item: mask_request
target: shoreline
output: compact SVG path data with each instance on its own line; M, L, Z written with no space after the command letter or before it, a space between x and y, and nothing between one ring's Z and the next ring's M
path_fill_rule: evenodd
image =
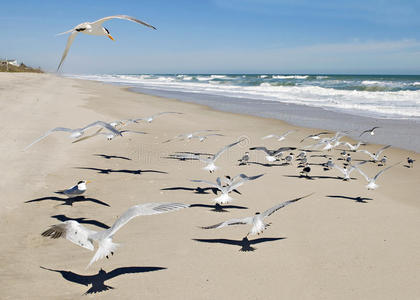
M358 142L360 132L375 127L381 127L381 130L377 130L374 136L364 135L362 140L368 143L385 145L389 144L393 146L417 153L420 153L420 119L404 119L382 118L371 116L366 116L301 104L285 103L279 101L259 100L248 98L242 98L201 93L185 92L161 90L154 88L140 87L135 84L112 82L73 77L68 77L74 79L85 80L125 87L135 92L143 94L178 100L183 102L201 104L209 107L217 111L229 112L247 115L280 120L294 126L323 130L340 131L350 131L348 136Z
M311 156L313 180L301 178L296 164L265 166L263 153L250 151L251 163L247 166L238 166L237 161L251 146L265 146L271 150L280 146L299 145L301 137L313 133L315 129L292 126L280 120L213 110L207 106L133 92L124 87L99 82L64 78L49 74L0 74L0 112L4 125L0 132L3 142L0 146L3 172L0 227L5 228L0 234L0 262L2 266L0 295L6 299L30 298L43 299L84 299L94 280L113 288L96 294L104 299L132 299L134 294L149 299L314 299L372 299L419 298L420 243L417 232L420 225L420 201L414 196L420 194L420 154L412 156L417 160L413 169L404 167L404 160L411 152L393 147L386 150L390 165L403 161L381 177L379 190L367 191L365 180L357 173L349 183L342 181L335 170L324 171L320 165L327 158ZM111 226L126 209L134 205L148 202L176 202L202 205L172 213L135 218L114 236L114 242L123 244L110 259L104 259L85 269L93 253L64 239L53 240L42 237L40 233L60 220L77 219L91 230L102 230L97 224ZM161 116L151 123L131 124L128 129L146 131L145 135L128 134L110 141L100 137L73 144L64 134L53 134L23 153L23 148L46 131L56 126L79 127L97 120L110 121L151 115L163 111L178 111L184 114ZM271 225L262 235L249 238L255 251L242 252L240 243L248 229L242 226L211 230L198 228L234 218L243 218L282 202L312 193L316 194L291 205L270 216ZM192 179L214 180L218 176L241 174L264 176L239 188L241 194L234 194L233 207L222 213L212 211L213 193L198 193ZM247 141L232 148L216 162L220 169L213 174L203 171L201 162L170 159L170 155L182 151L213 153L243 136ZM85 201L70 201L54 193L83 179L91 180ZM184 141L162 142L179 134L200 129L218 129L225 136L215 136L204 142ZM260 139L274 130L298 130L282 142ZM373 175L382 168L370 163L364 170ZM101 281L100 270L117 275ZM364 148L374 152L380 145L370 144ZM354 159L364 158L363 153L354 153Z
M358 139L358 133L375 126L380 127L386 131L377 130L375 136L364 135L363 141L376 144L390 144L393 146L418 153L420 153L420 120L408 119L389 119L361 116L348 113L329 110L310 106L244 98L240 98L217 96L205 94L199 94L175 92L170 92L159 90L135 87L131 87L130 90L150 95L159 96L166 98L173 98L180 101L206 105L218 111L230 112L280 120L294 126L323 130L340 131L351 131L348 136L357 141Z

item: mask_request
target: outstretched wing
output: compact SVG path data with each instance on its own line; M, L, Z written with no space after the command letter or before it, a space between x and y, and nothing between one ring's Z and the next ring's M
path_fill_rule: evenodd
M48 136L52 133L57 131L72 132L73 130L69 128L59 127L57 127L48 131L42 136L37 139L26 147L24 148L24 152L25 151L38 142L44 138Z
M238 144L244 140L245 139L242 139L238 140L238 141L228 145L224 147L220 150L214 155L213 160L214 161L222 154L227 150L232 147Z
M102 236L93 236L94 239L98 238L102 239L107 237L111 237L122 227L128 222L135 217L140 216L159 214L177 210L189 207L189 205L180 203L147 203L143 204L136 205L130 208L122 214L110 228L98 233Z
M377 157L379 157L382 152L390 147L391 147L391 145L387 145L383 147L377 151L376 156Z
M259 178L263 176L265 174L261 174L254 176L252 176L250 177L244 174L240 174L237 176L235 176L228 188L228 190L229 192L234 190L245 183L245 182L254 180Z
M349 175L356 169L360 166L368 162L369 161L364 161L360 162L354 165L351 165L349 169L348 168L348 173Z
M89 237L91 233L93 234L97 232L89 230L80 224L76 221L68 221L52 226L41 234L41 235L45 237L49 237L55 239L62 237L80 246L93 251L94 247Z
M90 138L97 136L104 133L100 132L104 129L103 128L99 128L96 132L91 135L82 137L72 142L72 143L76 143Z
M151 116L152 118L156 118L158 116L166 114L184 114L179 112L167 111L169 112L163 112L157 113Z
M96 121L82 128L81 130L84 131L91 127L98 126L100 126L108 130L114 134L117 135L122 136L121 132L119 131L114 127L108 123L101 121Z
M66 47L63 54L60 62L58 66L57 71L58 72L63 62L66 57L71 46L74 40L74 39L78 33L78 31L74 31L76 30L72 31L69 37L68 38L67 42Z
M372 158L374 158L374 157L369 151L362 149L364 150L358 150L355 152L360 152L364 153L368 155Z
M366 180L368 183L370 180L370 179L362 170L357 167L359 166L355 166L355 167L359 172Z
M153 26L147 23L130 16L124 15L114 15L116 16L111 16L105 17L91 23L91 24L100 25L104 22L113 19L122 19L134 22L146 26L155 30L157 29Z
M312 193L305 196L291 200L281 203L267 210L262 213L262 218L268 217L269 216L278 210L292 203L308 197L314 194L315 193Z
M375 180L386 171L391 168L401 163L402 162L399 162L395 164L385 168L377 173L373 178Z
M270 134L268 135L261 138L261 139L266 140L264 139L274 138L272 137L280 138L280 137L274 134Z
M203 229L211 229L220 228L233 225L237 225L252 224L253 218L254 217L245 217L247 218L239 219L231 219L224 222L209 226L201 227Z

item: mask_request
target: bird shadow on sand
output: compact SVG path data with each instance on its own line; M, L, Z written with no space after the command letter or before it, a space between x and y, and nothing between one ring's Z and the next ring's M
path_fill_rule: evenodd
M170 187L166 188L163 188L160 190L165 191L179 191L177 190L189 191L193 192L196 194L209 194L209 190L210 191L214 192L212 193L217 195L217 189L212 187L204 188L196 187L198 188L182 187Z
M241 239L243 240L222 239L192 239L195 241L207 243L211 243L224 244L238 246L240 247L239 251L244 252L248 252L255 251L257 248L252 247L252 245L268 242L271 242L285 239L287 238L281 237L279 238L261 238L249 240L246 238Z
M114 169L105 169L89 167L76 167L77 169L81 169L88 170L97 171L98 174L102 174L119 173L123 173L136 175L140 175L144 173L151 173L168 174L167 172L155 170L144 170L138 169L138 170L118 169L120 170Z
M62 197L52 196L46 196L48 197L43 197L25 201L25 203L39 202L48 200L55 201L62 201L63 203L59 205L64 205L73 206L73 203L84 202L91 202L102 205L110 207L110 205L104 202L97 199L83 196L78 196L69 198L65 197L61 198Z
M248 164L261 165L259 166L270 167L279 167L289 165L286 163L265 163L255 162L253 161L251 162L252 161L248 162Z
M309 180L320 179L333 179L337 180L344 181L343 178L339 177L329 176L320 176L310 175L310 178L305 177L307 176L293 175L282 175L285 177L296 178L311 179ZM357 180L357 178L349 178L352 180Z
M165 191L175 191L179 190L190 191L194 192L196 194L209 194L208 190L209 191L212 191L213 194L217 195L219 190L217 188L209 187L202 188L200 187L193 188L187 187L170 187L166 188L163 188L160 190ZM233 192L234 192L241 195L241 193L236 189L234 189Z
M68 221L69 220L73 220L78 222L79 223L84 224L88 224L96 226L101 228L106 229L110 228L109 226L99 221L91 219L87 219L83 217L77 218L71 218L66 216L62 214L58 215L55 215L50 217L56 219L62 222Z
M207 204L191 204L190 207L196 207L211 208L210 212L211 211L218 212L229 212L228 208L229 209L248 209L248 207L233 205L221 205L217 204L213 205Z
M131 159L127 157L121 156L110 155L102 154L93 154L93 156L96 156L101 157L108 160L113 159L130 160L131 162Z
M105 281L106 281L121 275L128 274L142 273L155 271L167 269L163 267L125 267L117 268L109 272L107 272L102 269L95 275L81 275L70 271L60 270L56 270L47 268L40 266L40 268L49 271L60 273L62 277L68 281L82 285L87 286L92 285L84 294L84 295L97 293L109 290L115 288L110 286L105 285Z
M325 197L332 198L338 198L352 200L358 203L368 203L369 200L374 200L371 198L363 197L357 196L359 197L352 197L340 195L328 195Z

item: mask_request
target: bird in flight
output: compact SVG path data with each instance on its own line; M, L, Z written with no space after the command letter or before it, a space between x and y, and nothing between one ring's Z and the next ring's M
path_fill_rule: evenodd
M74 40L78 33L82 33L90 35L105 36L109 37L111 40L115 40L110 34L109 30L101 25L105 22L112 19L122 19L134 22L148 27L156 30L157 29L153 26L135 18L125 15L116 15L114 16L110 16L102 18L93 22L84 22L65 32L57 34L59 35L71 33L68 38L66 47L58 67L57 70L58 71L66 57L71 46Z
M138 216L143 216L164 213L189 207L189 205L178 203L146 203L133 206L124 212L115 222L110 228L98 232L85 227L75 220L68 220L59 224L51 226L51 227L42 233L42 236L55 239L62 237L82 247L92 251L94 250L94 241L98 242L98 249L88 265L87 268L93 263L98 260L113 254L119 245L113 242L112 239L113 235L122 227L132 219Z

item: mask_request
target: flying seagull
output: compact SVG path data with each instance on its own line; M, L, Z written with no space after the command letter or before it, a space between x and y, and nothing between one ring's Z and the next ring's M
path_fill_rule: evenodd
M25 148L24 151L25 151L38 142L53 133L61 131L70 133L70 137L75 139L81 137L85 132L88 128L99 126L106 129L107 130L117 136L117 135L122 136L121 132L116 129L111 125L108 123L101 121L96 121L82 128L70 129L72 128L58 127L54 128L48 131L42 136L37 139Z
M368 133L373 136L374 134L375 136L375 132L374 131L379 128L381 127L373 127L372 129L366 130L362 132L359 136L360 137L366 133Z
M368 177L361 169L357 168L357 169L363 177L367 180L368 184L367 183L366 187L368 190L373 190L379 187L380 186L376 184L376 181L378 178L380 176L387 170L396 165L400 164L400 162L398 162L398 163L383 169L377 173L374 177Z
M89 263L87 267L98 260L113 254L119 245L120 244L113 243L112 238L116 232L133 218L139 216L151 215L169 212L189 207L189 205L178 203L146 203L133 206L123 213L110 228L98 232L85 227L76 221L70 220L52 226L41 234L43 236L55 239L62 237L82 247L92 251L94 250L94 241L98 242L98 248L95 254Z
M340 144L348 147L350 151L351 151L355 152L361 145L365 145L366 144L360 141L358 143L353 145L347 142L340 142Z
M67 55L70 48L75 38L78 33L82 33L90 35L104 36L108 36L111 40L115 39L110 35L109 30L102 26L103 22L113 19L122 19L138 23L139 24L144 25L148 27L156 30L157 29L153 26L135 18L125 15L116 15L114 16L110 16L102 18L93 22L85 22L80 24L76 26L72 29L62 33L58 34L59 35L71 33L67 41L67 44L58 67L57 70L58 71Z
M347 181L351 179L350 176L351 173L359 167L359 166L364 164L368 162L367 161L363 161L355 165L353 165L349 167L348 168L344 166L343 168L342 168L337 165L333 163L333 167L337 169L339 171L344 175L343 180L343 181Z
M216 188L222 192L221 196L218 197L213 200L216 204L225 204L230 202L233 198L229 196L229 193L245 183L245 182L254 180L259 178L265 174L262 174L249 177L244 174L238 174L240 175L234 177L233 179L227 177L228 181L228 185L223 187L220 176L216 178L216 183L210 182L212 181L202 180L191 180L192 182L196 182L205 183L211 186Z
M142 120L148 122L146 123L151 123L156 117L167 114L182 114L184 113L176 112L169 111L167 112L163 112L157 113L153 115L146 117L138 118L133 120L133 122L137 123Z
M278 140L276 141L281 141L285 140L286 137L290 134L294 132L295 132L295 130L292 130L288 131L282 135L270 134L261 138L264 139L262 140L271 138L275 138Z
M288 201L279 204L272 207L268 209L262 213L257 212L254 216L247 217L242 219L231 219L224 222L209 226L201 228L206 229L213 229L220 228L233 225L252 225L251 229L244 239L247 239L248 235L254 235L262 233L269 225L264 223L264 219L272 214L278 210L292 203L300 200L307 197L313 195L311 194L305 196Z
M221 149L215 154L207 157L201 157L200 155L192 154L186 154L178 156L182 159L197 159L205 163L206 163L206 165L203 169L208 171L212 174L218 168L215 164L215 162L224 152L243 141L245 139L241 139L231 144L227 145Z
M358 150L355 152L362 152L369 155L373 162L377 162L379 159L379 157L382 152L390 147L391 147L391 145L387 145L378 150L376 154L374 152L373 154L366 150Z
M102 128L93 134L88 136L84 136L72 142L72 143L76 143L82 141L96 136L103 135L110 141L111 140L116 136L114 133L110 132L101 132L102 130ZM120 134L127 133L145 134L147 133L143 132L130 130L122 130L118 132L122 133Z
M193 132L180 134L170 139L163 142L164 143L166 143L175 140L190 140L193 138L197 138L199 137L198 134L206 132L212 132L217 130L211 130L205 129L207 130L200 130ZM220 135L218 134L212 134L215 135ZM202 141L201 138L200 136L200 141ZM205 138L206 137L203 137L203 141Z
M258 150L263 151L267 154L266 155L265 157L267 161L272 162L276 161L280 158L284 151L294 150L297 148L293 147L282 147L275 150L270 150L265 147L253 147L248 150Z
M330 132L321 132L319 133L314 134L310 135L309 135L303 138L300 142L301 143L307 139L310 138L315 140L319 140L321 135L330 134Z

